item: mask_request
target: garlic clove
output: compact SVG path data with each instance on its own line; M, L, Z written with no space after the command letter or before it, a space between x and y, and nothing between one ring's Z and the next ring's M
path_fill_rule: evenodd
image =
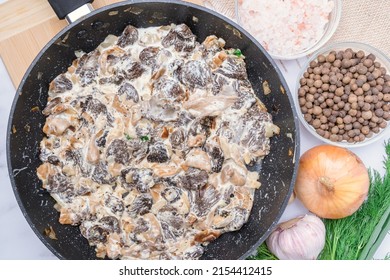
M325 226L321 219L316 216L311 214L307 214L280 224L277 227L271 234L266 241L266 243L270 251L277 257L282 260L312 260L316 259L324 247L325 243Z

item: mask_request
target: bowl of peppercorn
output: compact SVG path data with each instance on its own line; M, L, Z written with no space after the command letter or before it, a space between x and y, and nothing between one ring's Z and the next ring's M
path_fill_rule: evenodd
M380 51L373 47L366 44L354 42L342 42L329 45L314 53L303 67L296 84L296 94L293 95L299 119L308 131L324 142L343 147L360 147L374 142L380 139L389 128L390 114L390 59Z

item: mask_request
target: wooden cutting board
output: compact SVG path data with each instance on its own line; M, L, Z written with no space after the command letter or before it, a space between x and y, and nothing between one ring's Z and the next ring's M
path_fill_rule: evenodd
M10 0L0 5L0 55L6 67L14 85L18 86L25 72L35 57L48 41L58 33L63 28L67 25L65 20L59 20L50 6L47 0ZM92 3L95 9L113 3L120 2L120 0L96 0ZM201 5L204 2L201 0L188 0L186 1Z

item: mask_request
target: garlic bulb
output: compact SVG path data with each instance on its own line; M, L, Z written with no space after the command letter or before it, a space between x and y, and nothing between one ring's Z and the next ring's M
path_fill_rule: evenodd
M314 215L309 214L301 216L286 222L279 224L275 230L271 234L266 241L266 243L270 251L277 257L282 260L311 260L316 259L324 247L325 243L325 226L321 219Z
M296 195L295 191L293 191L289 199L288 204L292 204L290 203L294 202L295 198L296 200Z

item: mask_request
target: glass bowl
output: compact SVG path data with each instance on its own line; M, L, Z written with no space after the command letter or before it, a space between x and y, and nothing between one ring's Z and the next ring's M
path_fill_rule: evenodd
M297 53L287 54L274 53L269 51L268 52L274 59L289 60L300 58L308 55L314 52L323 46L332 36L336 30L338 26L341 17L342 9L342 0L333 0L334 4L334 7L330 14L329 22L326 24L325 29L321 38L317 42L305 49ZM241 21L239 10L240 9L239 4L239 0L235 0L235 15L238 23L245 28L245 24ZM250 33L255 37L255 39L261 42L260 36L256 36L251 32L250 28L247 28Z
M385 135L390 135L390 121L387 121L387 125L385 128L381 128L379 132L372 135L372 137L368 138L360 142L354 142L350 143L345 140L341 141L333 141L318 134L313 126L308 123L305 119L300 107L298 97L298 91L301 86L300 84L300 80L310 65L310 61L317 61L317 57L321 54L326 56L332 51L336 51L345 50L349 48L356 52L360 50L364 51L366 56L369 54L374 54L376 58L374 62L378 62L387 70L385 75L390 75L390 58L377 49L373 47L363 43L353 42L341 42L335 43L322 48L312 55L303 66L301 70L297 79L293 93L293 98L298 117L305 128L314 136L318 139L326 143L346 148L357 147L368 145L380 139ZM390 105L390 101L386 103Z

